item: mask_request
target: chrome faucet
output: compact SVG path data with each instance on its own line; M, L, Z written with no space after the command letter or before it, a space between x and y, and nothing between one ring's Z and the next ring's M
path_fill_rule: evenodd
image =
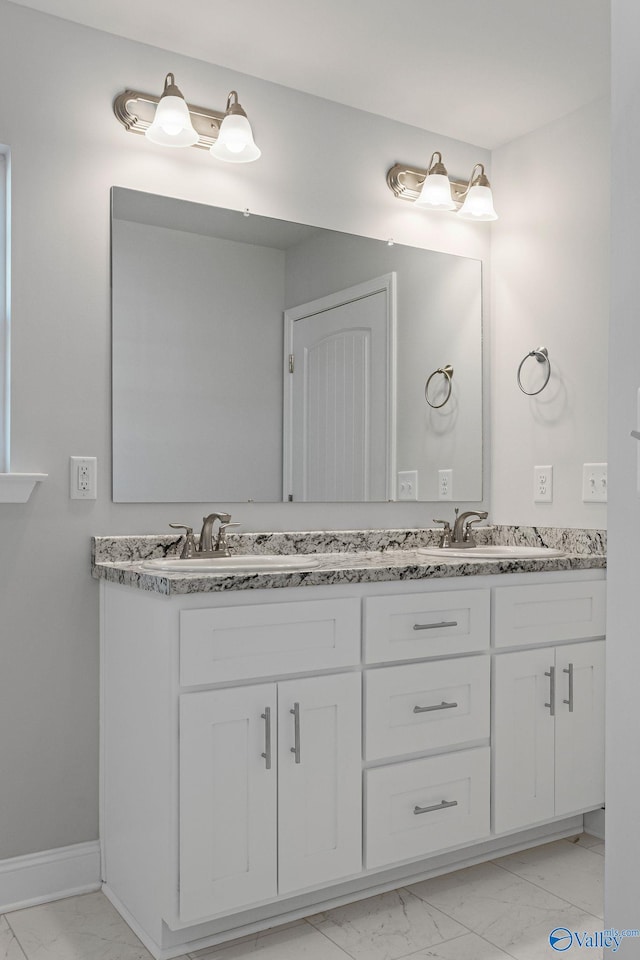
M466 511L459 515L459 511L456 507L455 512L456 517L451 538L451 544L459 547L473 547L477 545L471 528L473 524L488 518L488 512L484 511ZM474 516L475 520L467 519Z
M227 513L220 513L214 512L203 518L203 523L198 544L196 544L192 528L187 526L175 523L170 523L171 528L184 529L186 533L185 540L180 555L180 559L220 557L230 557L230 549L226 537L226 533L229 528L242 525L236 522L231 522L231 515ZM220 523L214 545L213 536L213 528L216 520Z

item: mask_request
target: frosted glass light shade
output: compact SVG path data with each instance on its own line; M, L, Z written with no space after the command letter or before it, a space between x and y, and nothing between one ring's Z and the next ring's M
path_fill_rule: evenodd
M261 156L261 152L254 141L251 126L246 116L240 113L230 113L223 119L218 137L210 149L210 153L218 159L237 163L250 162L256 160Z
M463 205L457 215L464 219L475 221L488 221L497 220L498 218L494 208L491 188L483 185L477 185L470 187Z
M425 178L420 194L415 201L416 205L424 209L446 211L455 209L455 204L452 198L451 189L451 185L448 176L441 174L428 174Z
M161 98L158 104L153 122L145 131L146 137L153 142L162 146L181 147L191 146L199 140L198 135L193 127L186 102L181 96L167 95Z

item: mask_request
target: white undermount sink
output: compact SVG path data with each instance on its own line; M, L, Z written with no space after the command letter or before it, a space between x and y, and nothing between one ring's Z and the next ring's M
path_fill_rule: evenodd
M465 558L470 560L479 559L544 559L564 556L566 552L554 548L527 546L478 545L474 547L464 548L457 548L453 547L447 548L431 547L419 548L418 552L430 557L449 558Z
M143 570L158 573L164 572L199 573L205 574L218 573L281 572L310 569L319 565L318 558L306 555L251 555L245 556L234 555L226 557L218 557L181 559L177 557L152 559L142 562Z

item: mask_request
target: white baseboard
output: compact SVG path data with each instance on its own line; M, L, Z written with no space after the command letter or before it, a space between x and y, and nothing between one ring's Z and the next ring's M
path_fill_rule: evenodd
M101 885L100 870L100 846L98 840L0 861L0 914L34 905L100 889Z

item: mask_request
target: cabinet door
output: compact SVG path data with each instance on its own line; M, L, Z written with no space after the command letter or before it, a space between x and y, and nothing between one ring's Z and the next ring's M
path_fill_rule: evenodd
M549 707L551 681L546 675L554 664L555 653L553 648L506 654L495 657L494 670L494 829L498 834L554 817L554 718Z
M276 808L276 685L268 684L235 689L185 694L180 699L180 916L183 921L192 921L277 895ZM272 758L269 765L269 721L271 725Z
M557 816L598 806L604 799L604 679L605 645L602 640L559 647L556 654L557 699L556 722L556 754L555 765L556 803L555 812Z
M278 684L279 740L279 893L286 893L360 872L362 865L361 787L361 679L358 673L286 681Z

